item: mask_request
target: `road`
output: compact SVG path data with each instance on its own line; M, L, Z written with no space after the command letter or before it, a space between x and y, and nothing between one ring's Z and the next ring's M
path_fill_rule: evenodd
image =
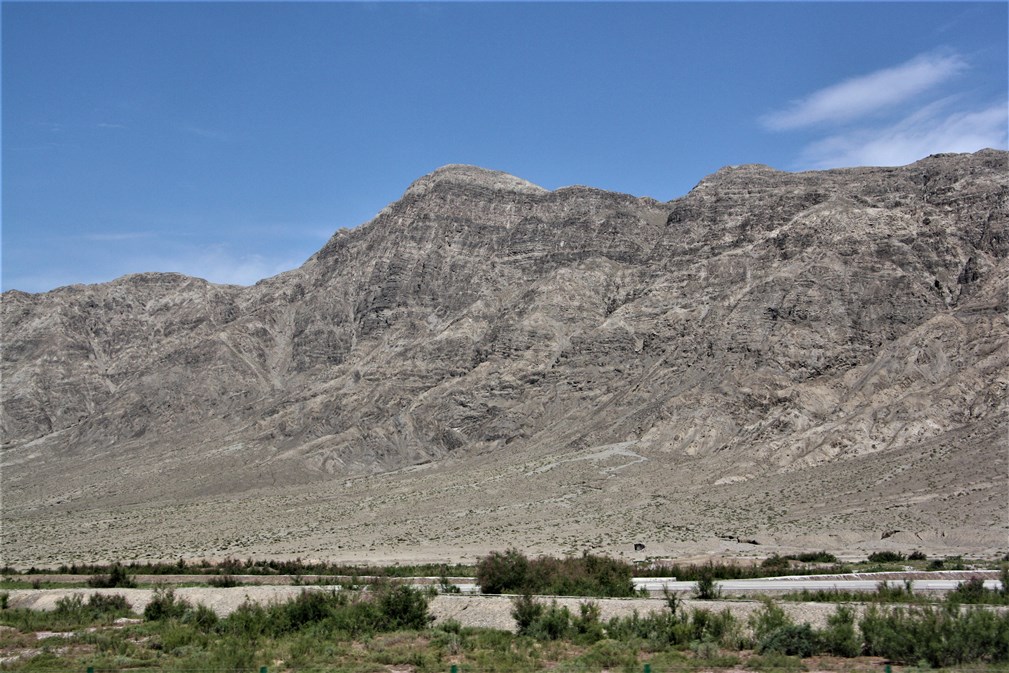
M723 580L716 583L723 594L762 594L825 590L862 591L875 591L882 580L892 587L903 587L905 581L897 579L884 580L866 579L862 574L859 578L845 579L819 579L815 577L800 577L761 579ZM662 578L635 578L634 583L637 588L643 588L652 593L661 593L664 589L673 592L696 592L696 582L669 580ZM911 579L914 592L941 592L954 590L964 579ZM998 589L1001 585L998 580L986 579L984 583L987 589Z
M891 587L903 588L906 580L892 578L896 573L884 573L889 579L874 578L871 574L858 574L832 576L828 578L813 576L801 576L715 581L719 590L723 595L776 594L803 591L832 590L870 592L875 591L881 582L886 582ZM676 593L696 593L696 581L678 581L674 578L632 578L636 589L644 589L652 595L661 595L664 590ZM913 592L950 592L973 574L984 576L992 573L964 573L958 577L944 577L924 579L911 579ZM464 593L479 593L479 586L470 582L453 582ZM997 579L984 579L986 589L997 589L1002 585ZM918 576L924 573L913 573Z

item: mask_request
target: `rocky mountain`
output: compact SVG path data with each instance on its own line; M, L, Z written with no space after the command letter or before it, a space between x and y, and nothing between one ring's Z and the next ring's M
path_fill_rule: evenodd
M757 165L723 168L671 203L582 187L547 190L513 176L468 166L448 165L418 180L368 224L339 232L300 268L247 287L222 286L175 274L144 274L33 295L11 290L2 296L2 463L4 555L11 563L122 555L285 553L333 557L501 547L508 543L545 549L615 549L636 535L662 550L712 539L853 549L883 536L900 543L991 554L1008 546L1009 468L1007 461L1009 170L1006 152L986 150L970 155L935 155L908 166L788 173ZM443 490L474 493L458 503Z

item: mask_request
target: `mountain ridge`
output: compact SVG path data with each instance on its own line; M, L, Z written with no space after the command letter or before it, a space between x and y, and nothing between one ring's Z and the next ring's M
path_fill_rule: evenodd
M534 482L546 497L545 512L566 501L591 510L609 498L629 519L640 519L642 502L614 492L635 483L647 501L683 508L723 529L788 531L791 524L863 538L876 518L900 529L953 531L953 521L972 521L980 540L1004 539L1006 528L991 497L1009 483L1005 467L1007 328L1005 323L1009 206L1006 152L986 150L972 155L933 156L905 167L789 173L752 165L722 169L670 202L576 186L549 191L498 171L453 164L423 176L365 226L339 231L300 267L247 287L218 285L176 274L133 274L102 285L64 287L44 294L4 293L3 413L4 525L27 551L5 545L4 554L36 559L45 546L25 539L29 526L145 506L162 508L222 497L245 502L248 494L336 488L345 481L391 485L411 470L432 471L464 489L466 471L497 470L489 483L512 483L504 501ZM823 494L843 504L814 506L788 490L828 467L839 474ZM732 492L744 493L760 484L781 484L778 506L761 493L746 496L776 513L768 523L732 504ZM889 476L895 495L851 494L850 474ZM718 517L683 500L703 492L724 494ZM383 531L397 529L405 512L391 505L370 516ZM966 517L934 509L941 497L961 502ZM900 515L876 512L871 498L889 501ZM561 517L552 522L578 539L589 539ZM428 502L430 495L404 490L410 502ZM667 530L668 545L687 543L682 534ZM351 507L345 517L362 523L368 517ZM594 529L616 533L594 513ZM516 518L511 535L532 533Z

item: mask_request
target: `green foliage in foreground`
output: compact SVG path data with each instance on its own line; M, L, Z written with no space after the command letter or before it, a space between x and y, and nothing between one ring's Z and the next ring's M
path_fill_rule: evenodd
M975 607L961 608L954 603L939 607L897 607L885 610L875 606L870 607L860 622L865 652L871 655L883 656L900 663L912 663L923 661L934 667L945 667L977 663L1009 663L1009 615L989 609Z
M561 559L545 556L530 560L515 548L502 552L492 552L477 563L476 580L484 594L512 593L517 594L543 594L564 596L627 597L637 595L632 580L633 567L626 562L586 553L579 557L568 557Z
M264 636L279 637L310 627L334 635L354 636L407 629L418 630L426 628L432 619L428 613L428 596L422 592L405 585L382 587L375 592L361 593L326 591L302 591L296 598L284 603L264 605L247 602L225 619L217 620L213 612L203 606L194 607L186 601L175 597L173 591L159 591L145 609L144 616L147 621L161 621L174 620L195 624L205 629L213 628L217 633L252 640Z
M55 611L47 613L15 609L0 610L0 623L15 627L19 634L4 633L5 643L18 641L36 648L36 657L4 664L5 670L35 671L84 669L173 671L196 670L256 671L267 662L271 670L368 672L408 666L418 673L445 673L453 662L470 671L522 673L552 669L560 671L640 671L646 661L657 671L744 667L754 670L802 670L801 656L824 655L851 657L863 654L886 657L893 663L937 666L1006 666L1009 662L1009 612L997 608L957 605L896 607L872 604L859 619L853 606L838 605L823 629L795 623L782 607L769 599L743 623L728 610L686 609L670 594L665 610L602 621L598 605L587 600L575 611L554 601L547 603L526 595L512 600L518 633L464 628L452 620L432 629L427 594L405 586L384 585L360 592L307 590L286 603L259 605L248 602L227 618L219 618L205 606L194 606L165 589L158 592L145 610L143 623L111 626L114 618L128 614L129 607L122 595L71 596L60 601ZM38 642L35 631L73 631L67 634Z

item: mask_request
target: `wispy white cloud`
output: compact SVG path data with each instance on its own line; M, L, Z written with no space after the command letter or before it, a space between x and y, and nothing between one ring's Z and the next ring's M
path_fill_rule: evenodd
M944 152L971 152L987 147L1006 148L1009 123L1009 104L1004 100L979 102L966 91L958 90L958 76L966 72L969 66L966 60L955 52L921 54L902 64L827 86L782 110L766 116L760 120L766 129L773 131L805 131L814 134L800 152L795 169L869 165L892 166L908 164L930 154Z
M760 120L769 130L787 130L827 123L847 122L902 104L967 69L967 62L957 54L942 54L932 53L920 55L902 64L850 79L828 86L792 103L784 109L770 113Z
M97 232L84 234L78 238L90 241L107 242L113 242L135 240L149 238L156 236L156 232L111 232L107 233Z
M231 136L227 133L216 130L190 125L182 125L178 128L183 132L203 138L223 142L229 142L232 140Z
M139 269L182 273L186 275L202 278L215 283L242 285L250 285L260 280L297 267L304 261L270 258L262 255L236 252L223 244L190 251L186 253L138 261L135 265Z
M878 166L895 166L907 164L930 154L944 152L970 152L987 147L1004 148L1007 144L1007 124L1009 120L1009 107L1004 103L972 111L950 111L946 100L931 104L893 124L875 128L862 128L832 135L809 144L804 150L801 159L802 165L814 168L869 165Z

